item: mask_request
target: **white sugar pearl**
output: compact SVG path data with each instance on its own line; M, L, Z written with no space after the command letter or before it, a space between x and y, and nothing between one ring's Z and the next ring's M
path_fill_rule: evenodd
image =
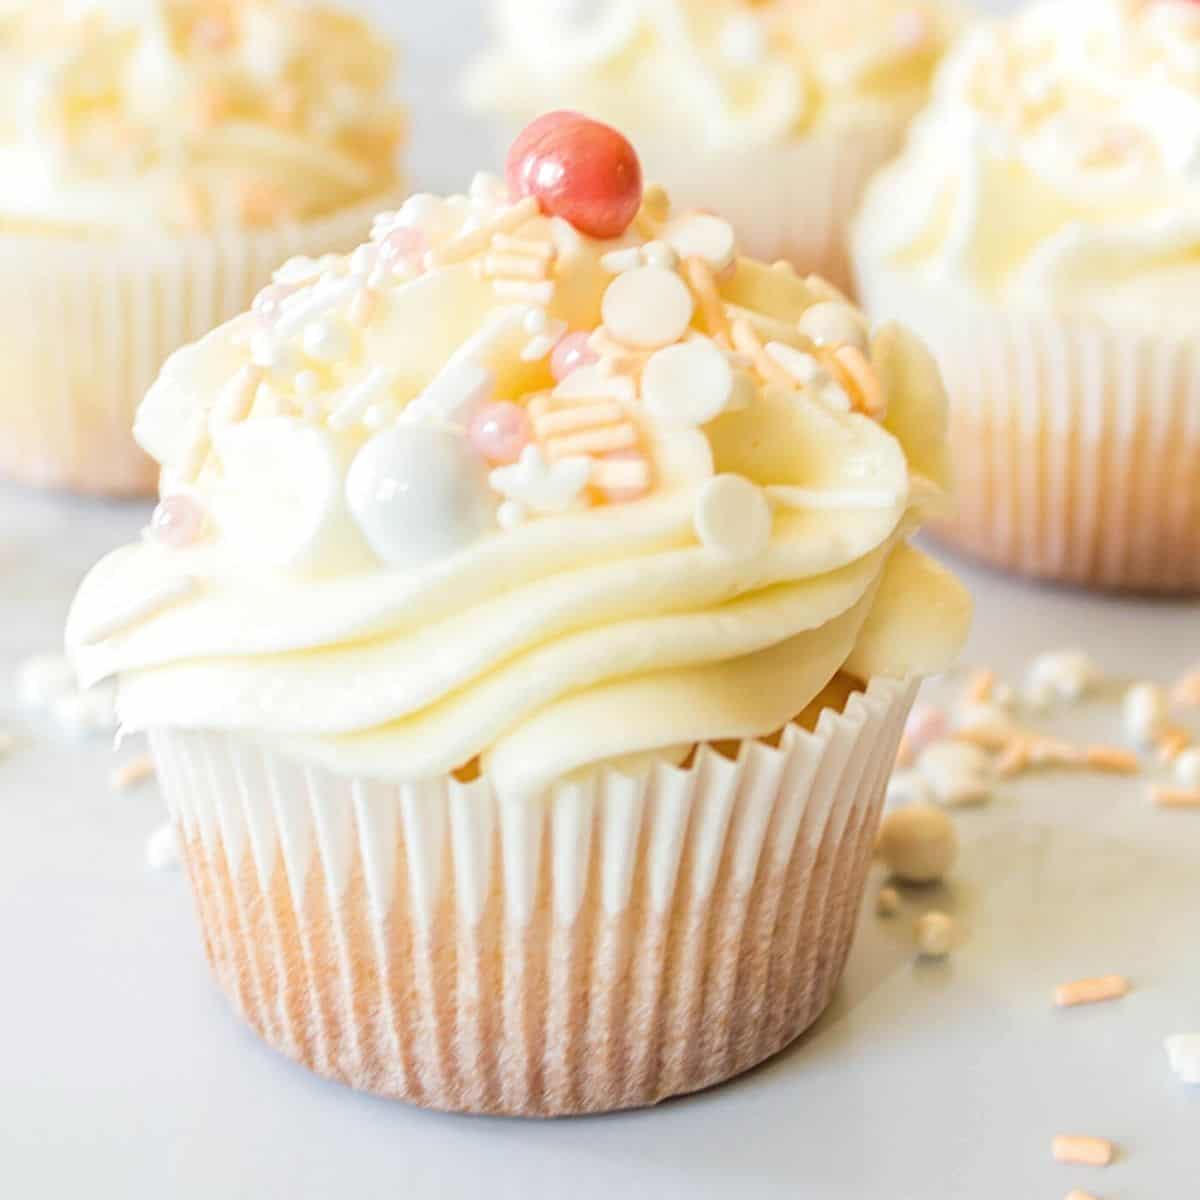
M739 475L720 475L704 485L697 502L694 525L704 546L730 558L747 559L763 554L769 545L772 525L771 511L763 490Z
M149 869L156 871L164 871L175 867L179 864L181 856L178 838L174 825L168 822L155 830L147 840L145 851L146 864Z
M690 291L677 274L659 267L646 266L620 274L609 286L602 301L602 313L605 326L614 337L628 345L646 349L655 349L672 344L680 339L688 329L694 313L694 301Z
M853 308L845 304L830 301L815 304L805 311L798 321L798 329L818 346L829 346L852 345L863 351L867 346L867 335L863 320Z
M932 802L934 798L930 785L920 773L914 770L899 770L894 773L887 785L886 799L889 806L897 807L903 805L923 804Z
M951 807L961 807L984 803L990 798L994 789L994 779L992 763L988 755L978 747L964 743L945 741L934 744L923 751L918 760L917 769L929 784L938 803Z
M894 876L907 883L926 884L943 879L953 867L958 857L959 839L953 822L941 809L927 805L912 805L892 811L885 818L881 827L878 844L880 857Z
M1026 699L1036 707L1044 707L1056 701L1078 701L1102 682L1103 676L1097 665L1085 652L1074 650L1047 652L1037 657L1031 665L1026 682Z
M915 929L916 941L919 952L923 957L942 958L947 957L953 948L957 933L957 926L954 920L945 913L933 912L924 915L917 921Z
M1165 689L1153 683L1139 683L1130 688L1125 695L1122 708L1125 731L1132 740L1141 745L1151 745L1169 720L1169 700Z
M346 480L346 493L350 508L370 546L384 563L396 567L418 567L446 557L478 540L496 524L494 497L488 486L485 466L462 435L448 428L405 424L373 436L355 457Z
M1185 789L1200 789L1200 748L1193 747L1182 752L1176 760L1175 765L1176 778Z
M670 347L656 353L646 365L642 383L643 402L660 427L667 430L681 430L705 425L723 412L729 405L735 389L734 373L727 357L709 340L703 339Z
M18 702L24 707L34 709L46 708L55 700L69 693L74 693L77 686L74 669L64 656L56 654L30 656L19 664L16 675L16 690Z
M682 259L699 258L709 265L718 274L730 267L736 259L737 245L734 229L728 221L713 215L701 213L690 213L674 219L668 224L663 233L663 238L677 253Z
M1166 1039L1165 1046L1172 1070L1184 1083L1191 1085L1200 1085L1200 1034L1176 1035Z

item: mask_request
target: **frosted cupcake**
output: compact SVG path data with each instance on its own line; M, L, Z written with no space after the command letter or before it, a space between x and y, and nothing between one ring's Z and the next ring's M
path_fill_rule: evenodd
M963 486L959 515L943 532L953 541L990 562L1045 578L1106 587L1180 592L1200 589L1200 327L1194 302L1200 279L1200 6L1182 1L1054 0L978 29L947 59L931 108L916 124L906 153L872 186L856 230L855 248L862 293L875 315L903 315L937 352L953 399L952 439Z
M494 0L496 45L473 69L467 81L467 100L475 109L501 118L512 130L547 108L573 108L622 128L635 137L652 177L667 185L678 202L714 209L735 224L749 252L769 261L785 257L804 270L818 271L845 289L850 282L844 244L847 224L869 175L898 149L905 127L926 96L929 80L953 25L939 0L779 0L755 4L740 0L611 0L585 5L543 0Z
M577 117L544 119L514 147L508 184L481 176L466 197L411 199L349 257L290 268L290 294L176 354L140 409L138 439L164 466L164 497L146 540L103 561L84 584L69 623L68 644L85 681L118 677L125 728L148 731L187 860L213 971L240 1013L281 1052L349 1085L447 1110L548 1115L637 1107L724 1080L787 1046L827 1005L848 953L886 781L918 676L952 661L970 609L961 587L906 541L946 488L944 395L932 360L899 325L874 331L823 283L740 257L732 227L716 217L672 210L661 191L643 193L638 159L620 134Z
M139 3L32 1L7 5L0 17L0 171L5 182L0 197L0 366L6 382L0 405L0 474L22 481L98 493L152 493L156 469L128 435L135 407L169 353L242 310L285 257L352 248L369 230L371 213L397 199L396 153L402 119L389 93L393 53L357 19L289 0L143 0Z

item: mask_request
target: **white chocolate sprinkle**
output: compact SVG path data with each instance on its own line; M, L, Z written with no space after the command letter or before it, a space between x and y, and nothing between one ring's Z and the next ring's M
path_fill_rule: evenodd
M304 351L311 358L323 363L333 363L345 359L350 355L353 345L353 340L348 329L343 322L331 317L326 317L309 324L304 331L303 340Z
M681 278L672 271L647 266L637 268L617 277L608 288L602 302L603 321L609 333L624 344L643 349L656 349L673 344L685 334L691 322L695 307L691 292Z
M722 555L741 560L753 558L765 552L769 545L772 527L771 511L763 490L741 476L727 474L716 477L704 485L698 498L694 517L696 529L702 543L708 548Z
M1122 712L1125 731L1129 738L1137 744L1144 746L1153 745L1158 736L1169 722L1169 701L1166 689L1154 683L1144 682L1130 687L1125 694L1122 705Z
M832 346L851 345L864 352L867 347L867 334L863 323L857 312L847 304L829 301L817 303L804 312L797 323L798 330L818 346Z
M1075 702L1081 699L1102 681L1103 675L1093 660L1083 651L1063 650L1046 653L1037 657L1032 664L1027 676L1025 694L1027 702L1037 708L1044 708L1057 701Z
M671 220L662 232L663 241L672 247L678 257L684 259L697 258L703 261L718 275L727 270L735 261L737 252L736 236L732 225L721 217L702 213L686 213Z
M387 368L375 367L356 385L345 393L339 405L329 417L329 426L335 430L348 429L359 421L368 408L384 399L396 382L396 372Z
M548 461L539 447L531 445L526 447L517 463L493 470L489 478L493 488L502 495L537 513L552 514L565 512L575 504L588 484L592 470L592 461L585 457L567 457L554 462Z
M980 804L990 799L994 789L994 770L990 757L977 746L958 742L942 741L927 747L918 757L917 768L931 787L937 802L948 807L962 807Z
M725 411L734 396L735 382L733 370L726 356L709 339L702 338L659 350L647 363L642 377L642 398L647 409L662 429L677 430L704 426Z

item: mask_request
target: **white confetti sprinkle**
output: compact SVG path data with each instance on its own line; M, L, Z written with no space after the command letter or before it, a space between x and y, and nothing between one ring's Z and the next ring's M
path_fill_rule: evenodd
M1169 699L1165 688L1153 683L1143 682L1130 687L1125 694L1122 705L1122 712L1125 731L1129 738L1137 744L1145 746L1152 745L1169 720Z
M741 476L727 474L716 477L704 485L698 498L694 518L697 534L706 547L720 554L740 560L754 558L764 553L769 546L773 521L770 507L763 490Z

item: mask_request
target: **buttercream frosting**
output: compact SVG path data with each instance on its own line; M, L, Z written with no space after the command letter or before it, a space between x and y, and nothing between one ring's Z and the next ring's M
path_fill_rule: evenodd
M83 584L68 625L69 652L86 683L119 675L125 726L238 730L353 776L426 779L480 760L505 793L527 794L578 768L715 739L766 736L802 712L836 674L905 676L945 668L963 639L970 606L960 586L906 540L948 491L945 393L928 352L898 324L870 329L861 314L820 281L740 257L731 229L712 216L676 211L652 188L627 233L598 242L483 175L463 197L416 196L378 219L372 240L348 256L287 263L252 311L172 357L139 412L136 436L163 467L164 506L144 541L107 557Z
M6 183L0 198L0 229L83 234L264 225L323 215L389 189L394 183L402 116L391 93L394 52L359 19L326 7L284 0L25 0L0 9L0 171Z
M933 0L627 0L580 3L569 0L497 0L493 5L495 44L470 71L465 86L470 105L520 121L548 107L569 106L637 133L641 139L723 150L781 143L815 128L885 111L890 119L921 104L934 66L954 26L947 6Z
M868 268L874 260L1005 303L1091 313L1145 328L1195 327L1193 298L1200 282L1200 6L1190 0L1040 0L1009 19L981 22L947 57L936 81L931 106L914 122L907 151L872 184L854 236L858 253Z

